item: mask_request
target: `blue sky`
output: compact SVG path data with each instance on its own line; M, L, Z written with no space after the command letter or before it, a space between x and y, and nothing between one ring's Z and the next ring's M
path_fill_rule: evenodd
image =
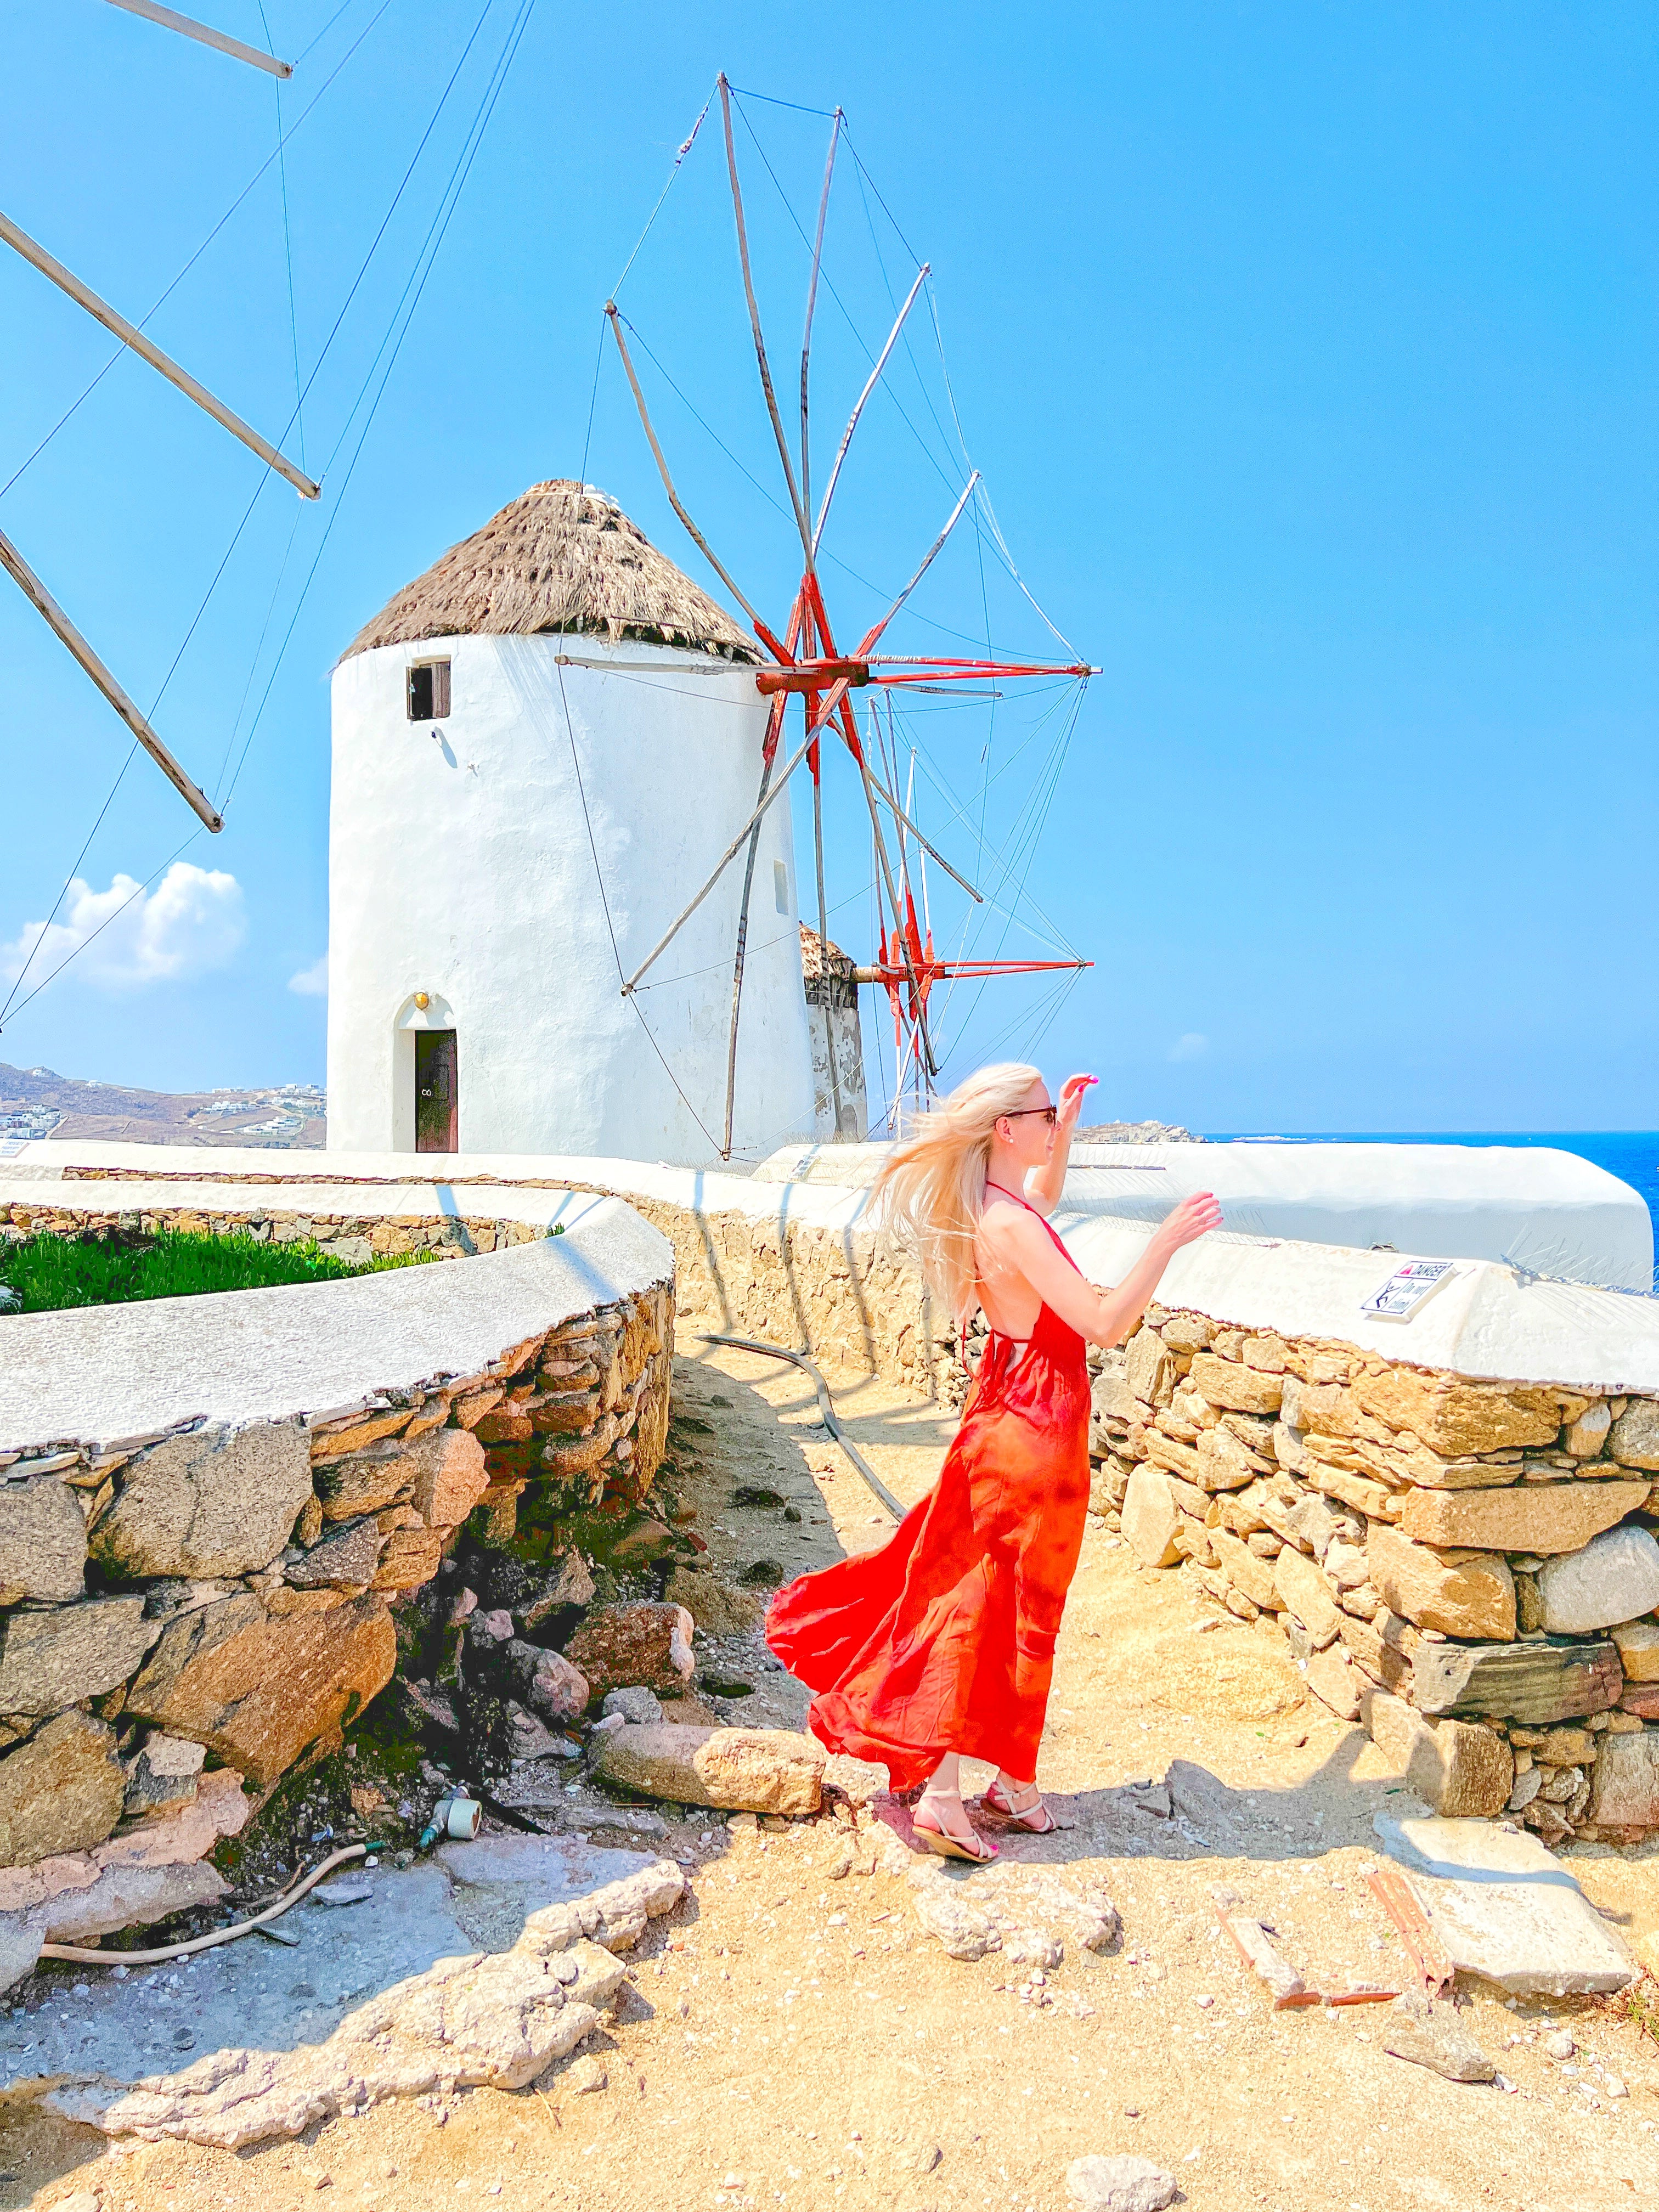
M167 1088L324 1077L324 1000L289 988L326 945L328 667L390 592L533 480L586 470L694 574L611 360L588 420L600 311L721 65L738 86L847 116L869 184L843 162L828 259L848 318L820 311L817 419L830 441L863 373L852 326L878 343L912 245L927 258L963 441L957 444L928 322L870 422L837 510L838 610L849 629L933 538L971 454L1019 568L1054 624L1100 669L1073 723L1054 696L914 719L924 823L988 881L1030 866L1010 953L1054 935L1097 963L1055 1010L1030 982L951 1007L952 1068L1013 1048L1101 1074L1100 1112L1237 1130L1652 1127L1659 1118L1653 851L1658 523L1654 15L1638 6L1062 6L1019 23L990 8L788 9L534 9L361 447L380 349L521 2L495 0L304 404L305 457L328 471L319 508L270 481L174 672L167 673L259 478L258 465L132 359L121 361L0 499L0 522L145 707L195 775L217 790L241 762L224 835L189 844L161 901L132 907L0 1032L0 1059ZM281 102L289 125L343 64L286 149L156 313L151 333L264 430L280 431L310 374L483 0L264 0L273 45L301 62ZM273 82L93 0L8 5L1 207L129 313L149 308L276 143ZM699 514L764 608L784 611L793 579L773 488L726 206L715 113L619 295L651 350L743 466L647 377ZM124 732L9 584L0 627L9 674L0 947L27 946L69 875L125 751ZM107 337L9 254L0 264L0 485L10 478L112 350ZM752 100L739 126L763 298L793 374L804 256L784 201L811 222L825 124ZM129 769L81 862L54 957L176 853L191 818L143 759ZM1046 634L966 530L930 578L902 650L992 624L1000 646L1042 650ZM835 931L866 956L869 860L844 776L828 798ZM1009 827L1048 762L1056 779L1034 852ZM223 28L262 40L258 5L199 0ZM940 783L985 827L988 857L945 809Z

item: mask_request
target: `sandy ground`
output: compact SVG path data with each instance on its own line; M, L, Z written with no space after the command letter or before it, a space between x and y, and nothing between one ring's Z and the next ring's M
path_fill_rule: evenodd
M902 1878L826 1872L847 1832L828 1820L786 1829L672 1827L670 1845L696 1863L687 1905L648 1931L615 2027L594 2040L609 2087L578 2095L568 2066L529 2094L464 2093L443 2106L398 2105L233 2156L169 2144L111 2153L98 2137L32 2112L15 2118L0 2148L0 2205L46 2205L91 2189L106 2212L269 2212L312 2201L411 2209L475 2198L507 2208L889 2207L1062 2212L1066 2163L1082 2153L1135 2150L1171 2170L1194 2207L1382 2212L1411 2206L1570 2212L1659 2200L1659 2046L1604 2004L1469 1998L1461 2015L1513 2087L1460 2087L1382 2053L1377 2008L1275 2013L1216 1927L1211 1889L1229 1884L1316 1988L1401 1984L1402 1950L1364 1883L1375 1811L1409 1808L1363 1736L1307 1698L1276 1637L1217 1619L1176 1575L1140 1571L1121 1544L1092 1524L1066 1620L1040 1778L1070 1826L1053 1838L1014 1843L1010 1856L1103 1877L1123 1917L1123 1943L1101 1960L1071 1954L1039 1990L997 1958L957 1964L919 1931ZM678 1484L717 1562L733 1575L763 1557L793 1572L881 1540L890 1522L820 1427L806 1378L750 1354L696 1351L679 1363L681 1431ZM909 1500L933 1479L952 1421L877 1381L831 1376L848 1425L889 1486ZM1630 1934L1659 1925L1659 1857L1575 1857L1587 1891ZM805 1700L750 1644L711 1655L757 1682L741 1718L794 1722ZM1185 1816L1143 1810L1133 1784L1189 1761ZM1543 2035L1565 2026L1579 2047L1565 2064L1545 2055ZM784 1504L733 1505L741 1485L776 1492ZM855 1795L878 1778L847 1769Z

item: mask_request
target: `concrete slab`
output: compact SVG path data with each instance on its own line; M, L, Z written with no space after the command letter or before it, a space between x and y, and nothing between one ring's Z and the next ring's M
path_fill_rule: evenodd
M510 1950L531 1913L640 1874L655 1863L645 1853L596 1847L572 1839L523 1836L444 1847L445 1863L426 1863L402 1871L382 1867L359 1876L372 1893L348 1912L308 1898L276 1923L301 1939L297 1948L275 1946L256 1935L186 1960L135 1971L120 1981L108 1969L86 1968L81 1979L52 1979L45 1996L0 2019L0 2094L45 2077L89 2077L126 2084L191 2066L207 2055L230 2049L281 2054L324 2044L349 2011L449 1957Z
M1458 1970L1498 1984L1514 1994L1565 1995L1612 1992L1634 1980L1641 1970L1615 1932L1590 1905L1571 1872L1533 1834L1510 1826L1476 1820L1397 1818L1378 1814L1372 1823L1387 1852L1406 1869L1435 1932Z

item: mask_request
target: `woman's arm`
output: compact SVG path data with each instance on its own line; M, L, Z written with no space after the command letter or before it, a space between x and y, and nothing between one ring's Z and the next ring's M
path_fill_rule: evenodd
M1086 1090L1098 1079L1090 1075L1073 1075L1062 1085L1056 1119L1054 1147L1049 1158L1041 1167L1027 1172L1024 1195L1035 1209L1045 1217L1052 1213L1060 1202L1066 1174L1071 1146Z
M1018 1273L1057 1316L1092 1341L1105 1346L1119 1342L1136 1327L1175 1252L1222 1224L1221 1209L1212 1194L1202 1193L1184 1200L1156 1231L1142 1256L1115 1288L1103 1291L1086 1281L1056 1248L1040 1223L1011 1206L996 1206L981 1223L980 1234L993 1261L992 1279L1005 1269Z

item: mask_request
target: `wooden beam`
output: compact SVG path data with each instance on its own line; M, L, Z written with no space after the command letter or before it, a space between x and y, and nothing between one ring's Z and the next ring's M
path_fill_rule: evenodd
M24 258L265 462L307 498L317 499L321 487L167 356L137 328L93 291L5 215L0 212L0 237Z
M155 0L110 0L110 3L199 42L282 79L292 77L293 65L162 5Z
M132 701L4 534L0 532L0 562L143 746L210 830L216 833L222 829L222 818L174 758Z

